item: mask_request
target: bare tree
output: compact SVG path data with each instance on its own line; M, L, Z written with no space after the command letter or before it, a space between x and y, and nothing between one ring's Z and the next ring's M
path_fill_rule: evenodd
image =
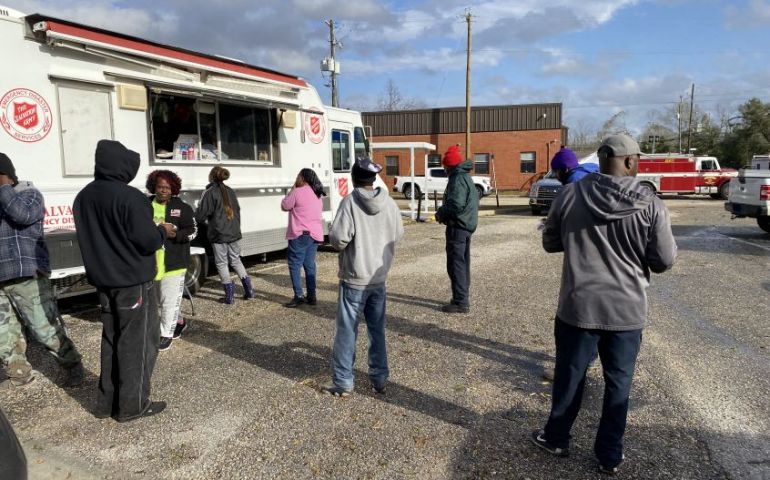
M384 93L379 96L377 106L378 110L383 111L392 111L424 108L426 107L425 103L417 99L404 97L396 84L392 79L388 79Z

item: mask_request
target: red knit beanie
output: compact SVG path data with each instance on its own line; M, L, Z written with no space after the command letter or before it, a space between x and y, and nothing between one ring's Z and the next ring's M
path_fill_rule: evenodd
M463 162L463 157L458 146L454 145L449 147L443 157L442 165L446 167L455 167Z

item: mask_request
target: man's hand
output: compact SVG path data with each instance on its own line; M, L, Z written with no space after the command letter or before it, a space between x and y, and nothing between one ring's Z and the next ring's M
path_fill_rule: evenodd
M176 236L176 226L172 224L168 223L161 223L160 226L163 227L166 233L166 237L169 238L175 238Z

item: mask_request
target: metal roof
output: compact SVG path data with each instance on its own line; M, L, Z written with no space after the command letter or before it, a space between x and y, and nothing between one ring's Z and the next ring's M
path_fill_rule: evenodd
M373 136L428 135L466 132L465 107L393 111L363 112L363 124L371 127ZM477 132L562 129L561 119L562 107L561 103L510 105L471 107L471 132Z

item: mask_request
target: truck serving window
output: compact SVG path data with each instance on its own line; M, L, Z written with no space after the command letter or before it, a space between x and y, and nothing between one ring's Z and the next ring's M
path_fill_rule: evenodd
M247 161L262 164L273 165L279 163L278 123L276 110L247 105L234 104L222 101L196 98L181 95L150 92L151 112L151 129L154 152L157 159L166 159L187 161L194 160L215 162L220 161L226 162Z

